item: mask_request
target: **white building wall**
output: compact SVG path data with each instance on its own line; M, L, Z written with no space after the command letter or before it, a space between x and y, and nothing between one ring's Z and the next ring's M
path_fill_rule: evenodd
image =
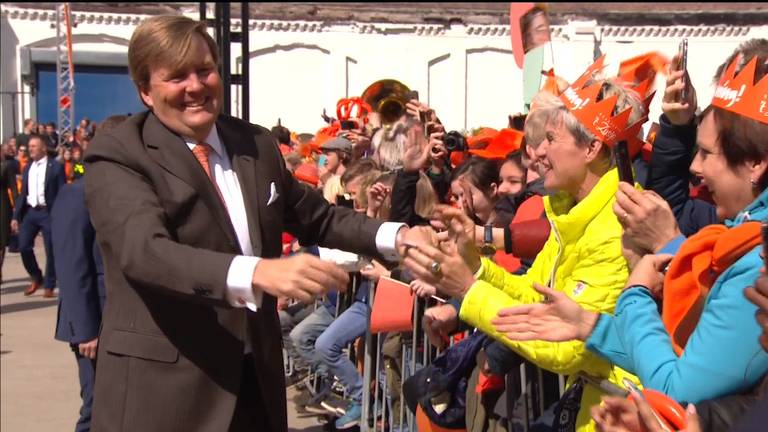
M368 85L379 79L394 78L420 92L420 97L434 108L448 129L468 129L480 126L506 127L507 115L522 111L522 71L516 67L511 52L508 26L453 25L449 28L433 25L352 23L346 24L288 21L252 21L249 33L250 55L250 121L270 128L281 117L282 124L298 132L313 132L324 125L320 115L323 109L335 117L336 102L340 97L360 95ZM653 36L659 29L682 35L684 27L595 27L592 33L584 32L585 22L553 27L552 51L556 72L568 80L574 79L592 62L595 45L593 33L600 39L599 48L607 57L607 64L615 69L621 60L655 49L671 57L677 50L680 37ZM21 79L20 49L55 36L52 12L2 7L2 91L30 92ZM768 38L768 25L734 29L718 34L708 27L700 27L701 36L689 36L689 72L698 92L700 106L705 107L712 94L711 78L716 68L741 42L758 37ZM72 31L76 35L107 35L128 40L143 16L79 13L74 14L78 26ZM127 53L127 46L120 43L104 42L73 45L75 51ZM3 96L0 108L0 135L5 139L13 129L9 96ZM16 130L20 129L22 118L34 116L32 96L24 93L16 105ZM660 76L657 81L658 93L652 105L651 118L658 118L664 81ZM233 113L239 114L239 94L233 86ZM239 65L239 47L234 47L232 53L233 66ZM634 28L634 36L610 36ZM233 19L234 30L239 30L239 22Z

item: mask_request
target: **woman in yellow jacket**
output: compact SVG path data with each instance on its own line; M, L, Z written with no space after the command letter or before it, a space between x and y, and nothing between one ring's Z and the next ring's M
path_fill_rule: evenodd
M522 356L545 369L569 376L568 386L573 385L582 373L619 384L629 374L590 353L583 342L512 341L495 331L491 323L500 309L515 305L541 302L542 296L533 288L533 284L544 284L567 295L588 310L611 313L629 274L621 243L622 229L612 209L619 180L609 148L616 140L635 132L644 119L646 110L635 94L612 82L581 79L574 83L570 100L547 95L539 96L536 111L529 116L545 116L545 139L536 145L535 159L546 189L557 193L544 199L546 213L552 227L549 238L527 273L520 276L509 273L485 258L481 260L470 236L475 227L463 229L460 214L452 209L442 209L442 216L454 228L450 231L458 236L457 243L444 242L439 249L426 245L411 244L406 253L405 265L418 277L439 287L442 292L463 299L459 318L501 341ZM596 387L585 384L576 421L576 431L594 430L589 414L591 406L599 403L601 391ZM608 118L610 130L593 126L594 120ZM615 115L631 108L629 118L615 120ZM599 103L583 102L588 98ZM611 105L614 95L617 102Z

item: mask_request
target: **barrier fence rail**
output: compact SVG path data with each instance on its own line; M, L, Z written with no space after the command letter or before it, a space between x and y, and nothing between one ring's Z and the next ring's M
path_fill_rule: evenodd
M403 392L403 383L421 369L431 364L442 352L431 345L426 331L421 324L424 311L433 304L418 299L413 302L412 330L408 332L372 333L370 313L367 320L362 350L363 356L363 381L364 385L360 431L364 432L407 431L417 431L416 416L407 406ZM564 393L565 377L542 370L530 362L521 359L519 367L504 376L506 412L508 416L507 431L529 431L534 422ZM336 306L336 318L354 302L355 290L351 289L347 294L339 296ZM360 288L370 290L366 300L372 311L376 293L374 284L365 284ZM316 389L319 378L316 371L311 371L306 380L308 386ZM287 376L296 373L293 360L285 355L285 372ZM358 355L354 341L347 346L347 352L354 363ZM358 287L361 277L359 273L350 273L350 287ZM327 430L334 430L333 421L329 421ZM457 343L452 337L449 347ZM314 307L324 307L318 301Z

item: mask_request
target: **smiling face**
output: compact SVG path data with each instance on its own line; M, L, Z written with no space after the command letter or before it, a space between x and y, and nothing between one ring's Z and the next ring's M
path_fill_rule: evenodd
M530 27L525 35L525 50L526 52L550 41L550 30L549 21L547 15L543 12L535 15L531 21Z
M194 34L189 56L195 60L180 70L167 65L161 65L150 69L150 82L139 91L143 100L166 127L179 134L200 141L205 140L220 112L223 87L216 63L202 36Z
M513 161L507 160L502 165L499 172L500 182L498 189L498 193L501 195L516 195L523 189L525 181L525 170Z
M716 205L717 216L720 220L733 218L753 201L759 191L755 189L750 181L759 179L765 170L766 162L744 162L732 167L728 164L719 141L719 134L714 112L709 112L703 118L697 130L697 141L698 149L690 168L691 173L702 178L702 183L706 184Z
M543 140L536 148L534 152L535 162L539 169L539 173L544 179L544 187L549 190L564 191L576 196L588 172L589 154L589 148L579 146L575 139L562 122L548 122L545 126L545 136Z

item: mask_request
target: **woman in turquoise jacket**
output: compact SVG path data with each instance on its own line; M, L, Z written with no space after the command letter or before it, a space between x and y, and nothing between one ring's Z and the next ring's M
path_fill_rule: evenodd
M561 293L545 288L538 289L551 299L550 303L523 306L502 311L494 322L497 330L516 340L540 340L559 341L574 339L585 340L589 350L637 375L645 386L664 392L678 401L694 403L744 391L755 385L768 371L768 355L757 342L762 330L755 321L756 307L743 296L744 289L754 283L761 267L760 246L756 246L724 270L715 281L705 300L699 319L679 356L674 350L670 334L662 321L653 293L661 291L665 267L671 255L646 255L638 263L617 303L614 315L587 312ZM768 118L758 105L749 106L717 99L728 94L728 86L745 78L730 69L725 73L711 106L705 110L697 133L698 151L691 166L692 173L701 177L712 193L718 216L729 229L749 221L768 220ZM751 61L738 57L734 62L741 71L754 72L754 81L762 84L753 87L748 79L742 99L753 97L752 93L764 92L768 81L765 55Z

